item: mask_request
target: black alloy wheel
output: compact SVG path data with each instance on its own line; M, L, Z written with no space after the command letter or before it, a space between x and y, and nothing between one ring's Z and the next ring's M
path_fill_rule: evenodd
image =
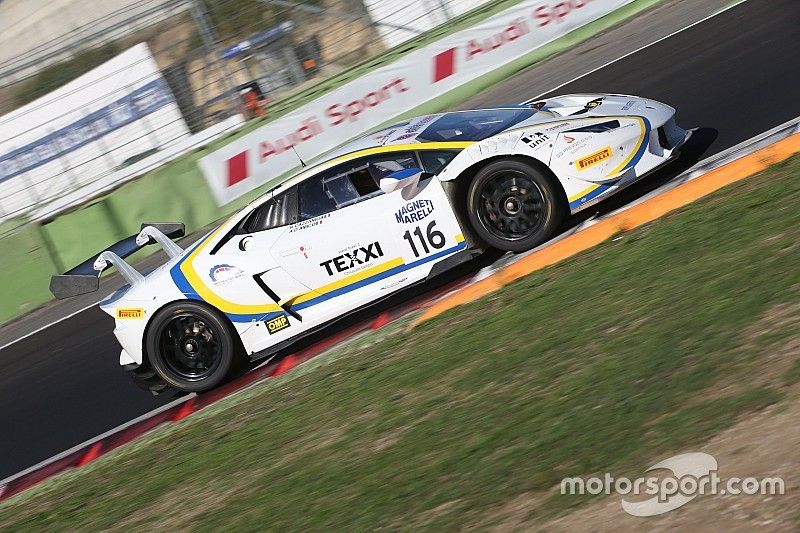
M470 185L467 198L470 220L474 229L481 239L490 246L501 250L519 252L531 249L545 241L557 230L567 211L565 200L551 177L532 165L518 160L502 160L490 164L479 171Z
M165 381L171 386L185 392L199 392L211 389L219 384L231 373L239 359L239 345L234 340L230 325L217 313L199 304L192 302L176 302L165 307L157 313L148 329L146 340L147 353L152 366Z

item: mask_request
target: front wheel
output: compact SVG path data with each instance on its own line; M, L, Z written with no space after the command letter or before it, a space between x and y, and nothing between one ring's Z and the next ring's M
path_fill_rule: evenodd
M194 302L184 301L167 305L155 315L146 335L146 348L148 357L152 367L168 385L185 392L202 392L216 387L231 374L240 358L238 344L235 340L228 322L217 313Z
M516 160L501 160L489 164L480 170L470 184L467 195L467 205L470 222L477 235L489 246L504 251L521 252L531 249L545 241L553 235L565 217L567 210L563 197L553 179L538 168L525 162Z

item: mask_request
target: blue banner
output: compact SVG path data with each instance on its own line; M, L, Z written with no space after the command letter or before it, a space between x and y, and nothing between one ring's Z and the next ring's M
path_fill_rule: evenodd
M59 158L106 135L115 130L134 122L174 101L171 91L162 77L136 89L122 98L82 118L31 143L16 149L0 157L0 183Z

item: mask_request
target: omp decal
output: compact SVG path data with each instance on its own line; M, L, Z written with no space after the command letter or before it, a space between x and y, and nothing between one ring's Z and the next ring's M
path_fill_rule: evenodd
M145 314L145 310L142 308L116 308L116 319L140 319L144 318Z
M290 327L290 324L286 314L282 314L265 322L268 331L270 335L271 335L289 327Z
M607 146L580 159L575 162L576 170L580 172L598 164L605 160L610 158L613 156L613 152L610 146Z
M396 221L399 223L408 223L419 222L434 211L434 205L431 200L423 199L422 199L409 202L398 210L395 214Z
M197 274L191 265L195 257L209 244L225 225L224 224L214 232L200 241L179 261L170 270L171 277L178 288L187 298L206 302L223 312L233 322L245 322L269 320L283 313L283 309L275 303L255 304L240 304L226 300L210 289ZM399 257L368 268L339 280L323 286L297 298L291 307L296 310L301 310L405 271L464 249L466 245L463 234L455 235L456 245L416 261L407 264Z

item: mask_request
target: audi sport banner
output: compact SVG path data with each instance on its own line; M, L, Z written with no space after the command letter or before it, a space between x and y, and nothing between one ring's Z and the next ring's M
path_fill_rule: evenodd
M200 166L218 204L223 205L248 192L273 180L299 165L292 146L303 160L308 161L389 120L499 67L577 28L620 8L632 0L553 0L547 1L524 1L470 28L448 36L369 73L238 139L201 159Z

